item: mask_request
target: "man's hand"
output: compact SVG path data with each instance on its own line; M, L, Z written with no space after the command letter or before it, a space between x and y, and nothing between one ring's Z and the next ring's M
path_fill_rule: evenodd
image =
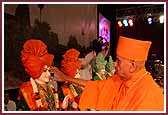
M56 67L52 66L51 67L50 69L52 74L53 72L54 74L53 80L55 81L62 82L66 81L66 77L68 77Z
M74 78L72 78L66 75L62 72L56 67L54 67L52 66L50 70L51 70L51 73L54 73L54 78L52 80L60 82L68 81L69 82L74 83L78 85L85 86L87 81L87 80L78 79Z

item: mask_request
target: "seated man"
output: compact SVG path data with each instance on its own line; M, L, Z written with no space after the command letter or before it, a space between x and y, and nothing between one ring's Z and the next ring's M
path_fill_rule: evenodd
M61 62L61 71L64 72L64 73L72 78L81 78L80 74L81 62L78 57L80 53L79 51L73 48L72 48L68 50L67 50L63 56L63 60ZM62 91L64 95L64 98L61 105L59 106L64 110L78 110L78 104L80 95L82 91L82 88L78 86L75 84L70 83L66 82L61 86ZM61 103L61 100L60 101Z
M59 108L58 97L56 90L52 83L49 82L51 76L50 71L50 66L52 65L54 56L48 53L47 48L47 47L41 40L37 40L31 39L27 41L26 41L23 47L23 49L21 53L21 59L26 71L30 77L30 81L23 83L20 87L19 92L20 96L18 104L18 110L40 110L51 111L56 110Z

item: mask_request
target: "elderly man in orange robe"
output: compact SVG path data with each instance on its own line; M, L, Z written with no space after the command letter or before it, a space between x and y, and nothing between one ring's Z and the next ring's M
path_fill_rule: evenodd
M121 36L120 35L117 48L116 67L116 72L117 74L106 80L90 81L86 81L77 79L73 79L67 76L60 72L57 68L53 68L55 71L55 75L56 73L59 77L55 79L58 81L64 81L64 80L75 83L85 86L85 88L80 99L80 103L79 104L80 110L87 110L92 109L96 110L117 111L163 111L164 109L164 98L163 94L161 90L155 82L152 77L150 73L146 71L145 67L145 63L147 59L148 53L151 43L150 41L143 41L125 37Z

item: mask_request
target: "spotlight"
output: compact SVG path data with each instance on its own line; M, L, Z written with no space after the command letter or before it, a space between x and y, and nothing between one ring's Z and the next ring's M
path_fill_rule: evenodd
M131 19L130 18L128 22L130 26L133 26L133 20Z
M152 20L151 16L149 19L148 17L148 22L152 21Z
M122 25L121 21L118 21L119 28L120 27L122 27Z
M148 24L152 24L152 18L150 16L148 19Z
M123 23L126 28L128 25L128 23L126 19L125 20L124 18Z
M159 17L160 23L164 23L164 16L162 15Z

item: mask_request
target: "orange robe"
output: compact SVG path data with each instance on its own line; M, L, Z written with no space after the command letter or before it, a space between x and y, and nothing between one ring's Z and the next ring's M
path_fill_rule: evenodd
M21 97L22 94L28 106L31 111L33 110L37 110L38 109L35 98L33 91L33 88L31 82L26 82L22 84L19 91Z
M144 69L143 69L138 72L134 74L130 80L126 81L121 80L120 77L116 75L106 80L88 81L84 90L81 96L79 104L80 110L94 109L96 110L117 111L163 111L164 109L164 98L163 93L160 88L154 81L151 75Z

